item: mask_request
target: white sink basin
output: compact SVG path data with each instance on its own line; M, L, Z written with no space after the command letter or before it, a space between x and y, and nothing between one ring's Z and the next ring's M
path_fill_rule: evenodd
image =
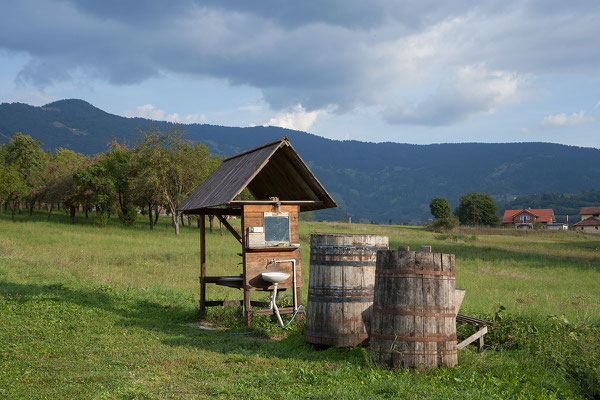
M278 283L287 279L290 277L290 273L276 272L266 272L261 274L263 280L274 283Z

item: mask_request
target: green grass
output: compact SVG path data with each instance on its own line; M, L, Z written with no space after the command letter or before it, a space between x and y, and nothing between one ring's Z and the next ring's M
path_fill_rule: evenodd
M459 351L459 367L425 372L387 370L371 364L363 348L316 350L303 341L303 324L293 324L282 332L269 317L258 318L252 330L242 327L239 308L212 308L206 318L227 329L206 331L187 324L198 320L199 233L196 227L184 227L179 238L172 234L168 219L162 216L156 230L148 231L144 219L126 229L114 221L102 229L79 215L78 225L69 225L67 216L58 212L48 222L42 213L30 217L22 215L13 223L7 215L0 216L0 398L223 398L266 399L309 398L313 399L416 398L600 398L600 238L567 233L516 234L510 231L464 230L453 236L443 236L414 227L312 223L301 223L304 299L307 291L310 234L316 232L358 232L388 235L391 247L432 245L434 251L456 254L457 286L468 290L461 312L492 319L501 306L506 309L496 315L500 322L487 337L488 349L480 354L471 349ZM222 237L218 229L207 235L209 275L239 273L239 244L225 231ZM241 299L241 291L209 285L208 299ZM463 337L472 332L463 326L458 333ZM230 334L251 331L250 336ZM256 292L255 297L264 299L267 295Z

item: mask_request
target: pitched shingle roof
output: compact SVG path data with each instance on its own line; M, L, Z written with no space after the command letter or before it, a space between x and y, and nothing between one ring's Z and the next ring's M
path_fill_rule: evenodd
M574 224L574 226L600 226L600 220L599 218L591 217L586 218L586 219Z
M271 197L277 197L283 201L313 201L309 204L301 204L301 211L329 208L338 206L291 145L287 137L283 137L274 141L227 158L176 210L189 213L210 207L214 207L229 204L247 187L257 200L267 200Z
M600 207L596 206L597 207L581 207L580 214L581 215L589 215L600 214Z

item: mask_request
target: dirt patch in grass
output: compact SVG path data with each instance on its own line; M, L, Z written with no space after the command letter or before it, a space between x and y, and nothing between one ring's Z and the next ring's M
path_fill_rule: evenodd
M200 321L196 322L195 322L184 324L187 326L195 327L200 329L209 330L222 330L226 329L222 327L218 327L212 324L206 322Z
M484 274L496 276L515 278L525 279L532 280L538 280L543 278L537 277L532 277L532 276L520 273L502 270L498 270L485 267L478 269L478 272Z

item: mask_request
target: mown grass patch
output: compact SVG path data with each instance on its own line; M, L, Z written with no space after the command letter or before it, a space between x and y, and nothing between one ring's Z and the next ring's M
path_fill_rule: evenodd
M165 218L153 232L140 223L125 229L114 223L102 229L87 223L71 226L57 213L49 223L41 213L32 218L18 215L16 223L0 216L0 398L224 398L264 399L309 398L313 399L462 398L599 398L600 339L600 262L598 238L567 233L555 235L516 235L475 232L477 240L463 243L436 239L434 234L414 227L361 225L333 223L301 223L304 299L307 291L310 232L356 232L389 235L390 247L432 245L433 250L456 254L457 286L468 289L462 312L490 320L502 306L505 310L496 315L499 322L486 337L487 349L481 354L470 348L459 352L459 367L432 371L391 371L372 364L364 348L317 350L304 342L302 321L282 331L268 315L257 319L253 328L243 326L240 308L210 308L206 321L224 328L210 331L190 324L198 321L198 232L195 224L182 230L182 234L175 238ZM234 239L216 231L207 234L209 273L235 274L238 246ZM242 298L239 290L212 286L209 290L209 299ZM459 327L459 337L469 336L473 328ZM266 294L256 293L256 298L264 301Z

